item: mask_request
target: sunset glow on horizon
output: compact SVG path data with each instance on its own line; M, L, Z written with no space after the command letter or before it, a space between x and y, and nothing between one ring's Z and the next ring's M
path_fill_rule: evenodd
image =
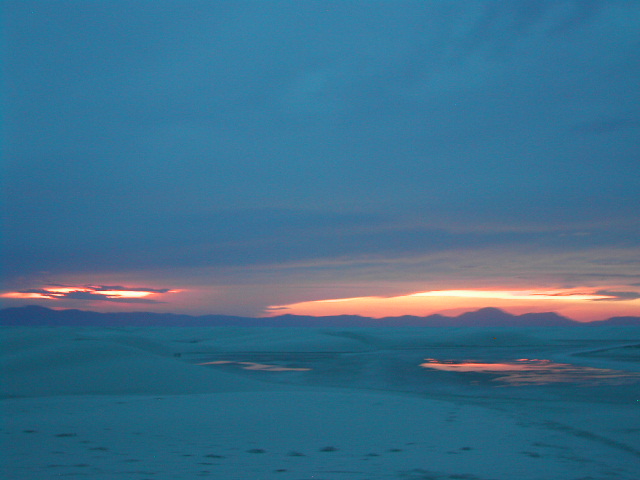
M416 291L402 295L379 295L325 298L269 305L251 317L271 317L286 314L312 316L355 315L374 318L395 317L407 315L424 316L435 314L453 316L487 307L499 308L513 314L554 312L577 321L588 321L601 320L615 316L637 315L640 310L640 291L630 291L628 286L608 286L599 287L539 288L452 289ZM90 308L98 311L129 310L150 310L177 313L216 314L224 313L213 308L205 310L199 303L204 299L209 302L216 291L179 288L154 288L88 284L81 286L51 284L41 287L1 293L0 298L19 301L32 301L40 305L57 309L64 308ZM314 290L302 294L308 297Z
M272 306L267 309L269 316L285 314L321 316L330 315L358 315L377 318L408 315L425 316L437 313L454 315L486 307L502 308L517 314L547 311L553 311L579 321L589 321L599 319L604 315L600 312L611 311L616 315L630 315L638 311L640 300L619 298L620 292L582 288L564 289L496 290L436 290L389 297L378 296L345 298L310 301L284 305Z
M615 296L592 293L584 293L584 289L565 289L563 290L447 290L422 292L406 295L410 297L434 297L479 298L501 299L512 300L568 300L572 301L579 300L615 300Z
M64 286L55 285L46 287L11 292L7 292L0 294L1 298L22 299L36 299L51 300L70 299L81 300L134 302L138 301L151 302L156 302L146 297L153 297L167 293L178 293L180 290L111 286L101 286L97 285L85 286Z

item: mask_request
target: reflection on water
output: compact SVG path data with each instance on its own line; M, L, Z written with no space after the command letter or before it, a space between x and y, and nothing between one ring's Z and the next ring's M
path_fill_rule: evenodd
M519 359L514 361L487 363L472 361L441 361L434 359L426 359L425 363L420 364L421 367L432 369L455 372L471 372L500 375L490 381L501 382L512 386L531 385L541 385L555 383L575 383L593 385L622 385L640 382L640 373L580 366L569 364L551 362L550 360L536 359Z
M216 361L200 363L197 365L219 365L228 364L240 366L242 368L248 370L273 371L307 371L311 369L307 368L301 368L287 367L279 365L267 364L263 364L252 362L229 361L225 360Z

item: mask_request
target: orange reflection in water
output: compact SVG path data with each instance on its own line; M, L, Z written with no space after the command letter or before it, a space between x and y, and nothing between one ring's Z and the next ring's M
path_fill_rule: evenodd
M220 361L207 362L196 364L199 365L218 365L229 364L241 366L241 368L248 370L273 371L308 371L312 369L306 368L302 368L286 367L278 365L263 364L252 362L243 362L222 360Z
M493 362L489 363L473 361L441 361L434 359L426 359L425 363L420 364L421 367L438 370L456 372L472 372L490 374L505 374L492 379L491 381L502 382L512 386L531 385L541 385L555 383L576 383L594 385L620 385L640 382L640 373L580 366L569 364L551 362L550 360L536 359L522 359L506 362Z

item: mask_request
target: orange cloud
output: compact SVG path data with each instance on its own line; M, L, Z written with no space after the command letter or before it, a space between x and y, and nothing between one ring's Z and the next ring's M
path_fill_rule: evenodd
M94 285L90 286L74 286L50 285L40 288L11 292L7 292L0 295L0 297L22 299L41 299L56 300L60 299L89 300L132 303L156 303L159 301L148 297L155 297L167 293L176 293L180 290L131 287Z

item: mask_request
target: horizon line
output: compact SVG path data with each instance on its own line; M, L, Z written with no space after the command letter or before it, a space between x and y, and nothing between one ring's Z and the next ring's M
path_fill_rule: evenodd
M488 310L492 310L516 318L531 315L554 315L560 319L564 319L579 324L597 323L617 318L636 318L640 319L640 315L616 315L597 320L589 320L581 321L561 314L555 311L535 312L518 313L514 314L502 308L489 306L471 310L453 316L440 313L433 313L426 315L415 315L409 314L378 317L373 317L357 314L311 315L304 315L292 313L285 313L277 315L263 316L249 316L219 313L192 314L188 313L141 311L109 311L87 310L79 308L49 307L33 304L0 308L0 312L11 310L28 309L33 308L57 312L72 311L105 315L143 315L147 314L156 315L184 316L193 318L212 317L228 317L242 319L267 320L285 316L302 318L325 319L344 317L357 318L365 320L382 321L386 319L400 319L405 318L426 319L434 317L456 319L466 315Z

